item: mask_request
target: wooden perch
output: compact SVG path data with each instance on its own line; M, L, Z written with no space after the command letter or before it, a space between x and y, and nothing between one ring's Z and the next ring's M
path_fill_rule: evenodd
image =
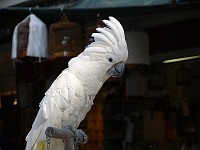
M80 129L78 129L75 131L70 128L66 129L62 129L50 127L47 127L45 131L46 136L51 138L62 139L65 141L65 149L63 150L74 150L78 149L78 144L83 144L87 143L88 139L88 138L84 131Z

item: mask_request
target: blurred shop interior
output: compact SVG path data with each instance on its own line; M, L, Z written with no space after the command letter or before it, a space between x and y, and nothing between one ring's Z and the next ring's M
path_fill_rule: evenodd
M102 26L102 20L107 18L113 16L119 20L124 28L129 52L129 57L126 63L126 70L124 75L120 78L112 78L108 79L94 100L94 104L84 120L79 127L87 133L89 140L86 144L79 147L80 150L194 150L200 149L200 122L199 118L200 112L200 95L199 91L200 81L200 0L122 0L109 1L104 0L12 0L14 1L0 0L0 118L0 128L1 132L0 137L0 148L16 150L25 149L25 138L30 128L37 113L39 104L43 97L45 92L63 69L67 68L69 60L81 53L88 44L92 42L91 35L98 26ZM42 44L38 45L37 50L45 50L44 54L40 57L33 57L27 56L27 51L28 45L33 45L42 40ZM29 32L33 27L38 30L38 38L34 41L28 41ZM13 53L13 47L22 48L17 53ZM17 41L12 39L17 36Z

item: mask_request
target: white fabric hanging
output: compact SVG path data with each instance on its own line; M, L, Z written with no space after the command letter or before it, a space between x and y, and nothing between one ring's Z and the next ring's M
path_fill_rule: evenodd
M30 15L26 17L23 21L17 24L14 30L12 42L12 50L11 57L12 59L16 59L17 57L17 40L18 28L20 25L20 23L22 23L26 21L30 18L29 27L28 43L27 50L27 56L33 57L46 58L48 57L48 45L47 28L45 24L35 15L34 14L30 14Z

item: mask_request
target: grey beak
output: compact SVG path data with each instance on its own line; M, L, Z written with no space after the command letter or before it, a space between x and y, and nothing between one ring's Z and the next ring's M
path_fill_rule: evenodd
M124 74L125 68L125 67L124 63L119 63L115 65L107 72L113 77L120 77Z

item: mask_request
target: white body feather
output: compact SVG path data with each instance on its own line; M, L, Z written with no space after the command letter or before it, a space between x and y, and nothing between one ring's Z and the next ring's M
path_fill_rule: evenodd
M96 29L101 33L96 33L92 35L96 41L90 45L80 54L74 58L69 61L69 67L62 72L53 83L50 88L46 92L44 97L40 104L40 108L38 113L32 126L31 130L27 136L26 140L27 140L26 150L38 150L38 145L40 141L46 141L45 130L48 126L59 128L66 128L67 126L71 126L76 130L82 120L83 120L93 104L93 100L105 81L111 76L108 72L114 65L120 62L126 62L128 55L127 46L125 40L124 33L123 29L118 21L114 18L110 16L110 21L104 21L109 28L105 27L100 29ZM51 150L64 150L64 144L62 140L51 139ZM113 62L109 62L108 58L112 56Z

